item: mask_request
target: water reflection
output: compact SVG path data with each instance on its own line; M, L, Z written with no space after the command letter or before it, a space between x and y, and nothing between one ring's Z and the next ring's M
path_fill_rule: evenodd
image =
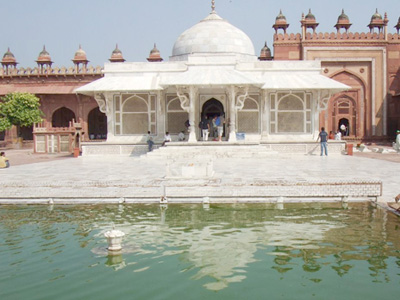
M292 204L278 205L180 205L159 205L55 207L51 210L41 207L28 207L24 208L8 207L1 210L0 236L5 243L0 248L0 255L8 254L10 267L28 260L17 256L26 240L33 237L38 247L32 253L47 253L46 260L53 260L65 250L65 236L72 232L73 239L68 237L67 243L75 243L78 248L95 253L104 263L93 263L92 268L99 268L103 265L116 271L132 268L133 273L146 272L159 267L154 261L161 263L169 257L177 257L183 264L177 273L187 273L191 280L201 282L206 289L214 291L222 290L235 283L244 282L259 264L284 278L293 274L309 274L309 280L319 284L325 277L323 270L329 269L340 278L359 273L362 264L368 264L369 276L372 282L391 282L389 268L396 268L399 275L400 264L399 219L367 204L349 204L345 208L339 204L316 204L298 205ZM112 224L125 233L123 255L107 256L104 232L111 229ZM140 260L147 262L133 267Z
M120 255L108 255L107 258L105 265L109 267L111 267L116 271L120 270L126 267L126 264L123 258L122 254L118 254Z

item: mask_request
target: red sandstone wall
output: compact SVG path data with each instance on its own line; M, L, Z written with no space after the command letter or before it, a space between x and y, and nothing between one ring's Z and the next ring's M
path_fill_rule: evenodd
M365 33L313 33L307 32L304 38L299 34L274 34L274 59L279 60L287 60L300 59L321 59L325 70L324 75L331 77L353 87L354 88L341 96L355 97L357 112L357 138L383 138L385 130L388 136L392 136L394 128L400 127L400 69L400 34L389 34L385 37L384 33L369 32ZM332 102L327 111L320 114L321 124L331 130L335 130L336 125L332 122ZM353 81L351 76L336 76L344 72L348 72L363 82L364 87ZM387 114L386 125L384 120L385 107L385 100ZM384 50L370 50L374 48ZM375 127L375 136L372 132ZM346 49L352 49L346 53ZM375 65L372 67L372 60ZM353 56L354 61L350 61Z

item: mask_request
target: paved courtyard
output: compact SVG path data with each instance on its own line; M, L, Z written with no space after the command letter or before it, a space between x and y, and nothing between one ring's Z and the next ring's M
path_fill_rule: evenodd
M6 154L10 159L12 167L8 169L0 169L0 174L2 185L0 201L6 199L20 202L23 198L28 202L36 202L29 199L76 198L85 198L85 202L95 201L100 202L99 195L106 201L113 198L123 197L127 194L152 198L174 191L167 185L173 185L176 191L183 191L189 186L200 191L212 187L223 194L233 187L238 187L257 190L258 183L268 182L269 184L280 181L301 183L306 182L349 182L354 181L367 182L373 180L382 182L382 196L377 199L380 203L394 202L394 197L400 194L400 155L395 153L388 154L372 153L357 153L353 156L339 155L334 155L326 157L288 154L272 155L264 159L225 158L214 160L213 165L214 175L209 178L166 178L166 164L164 160L156 159L145 159L137 157L110 156L100 157L82 157L74 158L70 156L32 154L30 150L6 150ZM240 197L240 193L226 194Z

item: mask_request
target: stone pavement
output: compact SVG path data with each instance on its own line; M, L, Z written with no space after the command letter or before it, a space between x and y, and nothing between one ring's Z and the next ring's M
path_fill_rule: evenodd
M73 156L70 154L34 154L32 149L18 149L0 148L0 151L6 153L6 157L11 161L12 166L26 165L27 164L38 163L57 160L69 158Z
M295 197L296 192L311 191L317 201L328 201L318 191L336 190L338 195L346 182L367 183L382 182L383 189L382 196L378 198L379 203L393 202L395 197L400 193L400 154L393 154L393 158L396 162L366 157L365 153L357 153L353 156L335 155L325 157L294 154L284 154L272 155L263 159L224 158L213 161L214 176L207 178L166 178L166 162L161 159L145 159L137 157L110 156L100 157L78 157L29 154L29 150L6 150L6 154L10 158L12 167L8 169L0 169L1 186L0 203L55 203L152 202L158 201L165 193L168 198L172 195L181 202L195 202L207 198L212 202L216 197L221 201L263 201L263 196L268 196L267 201L275 202L280 200L279 191L283 191L292 197L284 197L281 201L309 201L301 197ZM366 153L377 158L392 154ZM341 200L340 196L335 200Z

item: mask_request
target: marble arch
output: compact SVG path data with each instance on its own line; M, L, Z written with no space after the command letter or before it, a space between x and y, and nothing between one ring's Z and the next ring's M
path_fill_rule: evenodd
M329 131L333 131L337 130L337 118L338 114L349 120L351 127L349 135L353 137L361 137L365 135L367 128L370 123L370 118L367 112L370 108L368 105L369 94L366 89L366 82L356 74L348 70L342 70L331 76L331 78L351 86L350 90L339 93L333 97L329 102L328 111L327 109L328 118L327 122L329 126L326 126ZM349 103L348 112L340 114L339 113L340 108L336 107L338 99L348 99ZM343 106L342 111L345 110Z
M52 114L52 126L55 127L69 127L69 123L74 119L76 120L75 114L74 111L64 106L55 110Z

